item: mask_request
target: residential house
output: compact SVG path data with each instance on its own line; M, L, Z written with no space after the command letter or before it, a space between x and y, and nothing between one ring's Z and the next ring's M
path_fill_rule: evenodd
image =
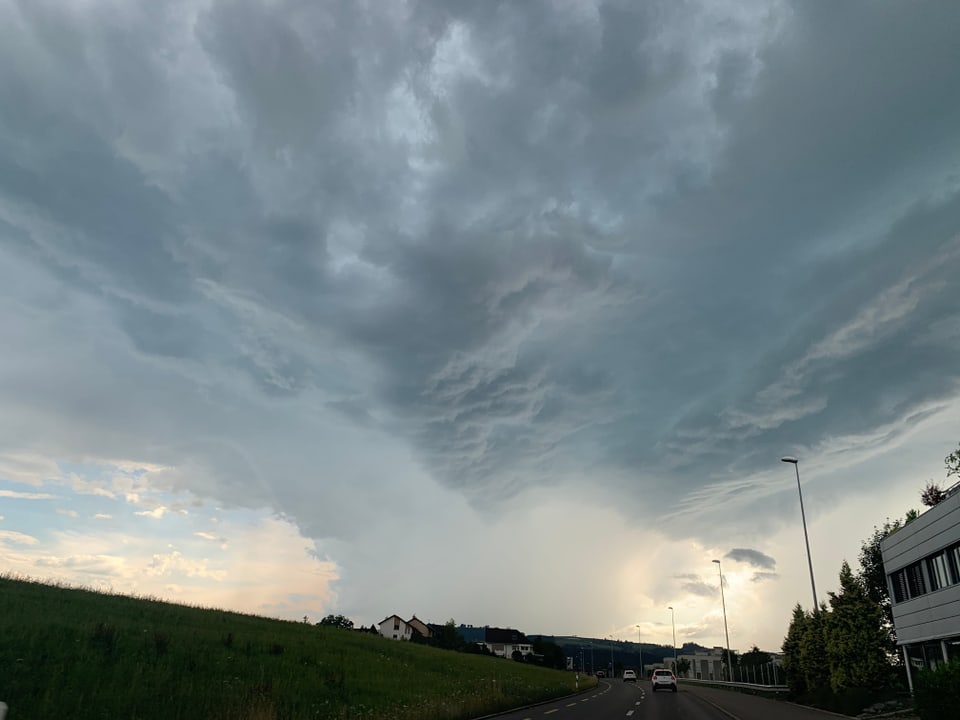
M491 653L497 656L511 658L514 652L518 652L525 656L533 653L532 642L521 632L511 628L499 628L485 627L483 642Z
M431 638L435 633L436 625L425 623L420 620L414 614L411 619L407 623L413 630L418 633L424 638Z
M385 637L400 640L410 640L414 629L409 623L397 615L392 615L387 617L378 624L380 634Z

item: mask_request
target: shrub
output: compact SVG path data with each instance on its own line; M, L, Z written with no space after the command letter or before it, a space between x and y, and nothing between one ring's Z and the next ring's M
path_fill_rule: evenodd
M960 660L954 659L950 663L941 666L935 670L921 670L916 677L914 697L915 706L921 720L939 720L943 718L952 717L960 703Z

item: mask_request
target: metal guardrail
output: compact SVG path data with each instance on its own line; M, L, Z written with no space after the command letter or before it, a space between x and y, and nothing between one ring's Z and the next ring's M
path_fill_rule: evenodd
M789 691L789 687L785 685L770 685L755 683L714 680L709 680L686 678L678 678L678 683L689 683L743 688L778 693Z

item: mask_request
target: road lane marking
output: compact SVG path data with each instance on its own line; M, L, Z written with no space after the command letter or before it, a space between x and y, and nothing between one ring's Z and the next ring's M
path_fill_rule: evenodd
M574 707L578 704L576 703L577 702L567 703L566 707Z
M559 708L553 708L555 709L548 710L544 712L544 715L548 715L559 711Z
M629 710L628 712L627 710L626 716L629 717L633 715L634 714L634 710Z

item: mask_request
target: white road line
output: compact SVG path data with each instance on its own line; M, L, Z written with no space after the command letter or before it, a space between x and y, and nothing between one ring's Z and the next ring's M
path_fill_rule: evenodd
M629 717L633 715L634 714L634 710L629 710L628 712L627 710L626 716Z

